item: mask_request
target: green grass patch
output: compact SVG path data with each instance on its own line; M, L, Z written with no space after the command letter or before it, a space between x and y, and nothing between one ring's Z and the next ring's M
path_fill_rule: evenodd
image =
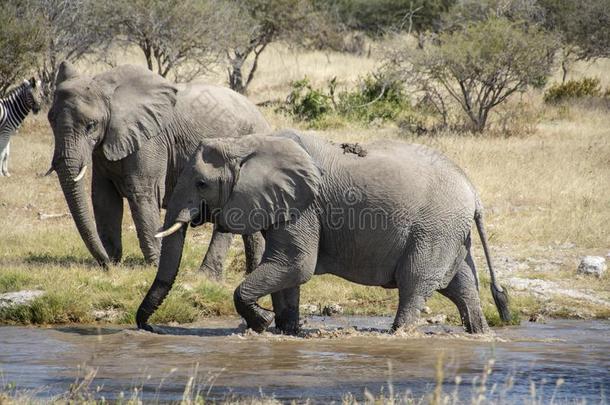
M0 274L0 293L22 290L31 285L33 278L27 274L23 272L19 271L2 271Z

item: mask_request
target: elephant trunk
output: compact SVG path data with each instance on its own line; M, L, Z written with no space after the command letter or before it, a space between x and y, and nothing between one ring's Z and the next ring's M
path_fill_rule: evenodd
M150 317L162 303L171 289L177 275L181 260L186 232L186 224L182 223L178 230L169 235L163 239L161 250L161 255L157 274L153 283L138 309L136 316L136 322L139 329L152 330L148 323ZM168 221L167 220L165 228L167 228Z
M56 148L52 164L52 168L57 172L62 190L70 211L80 235L87 248L100 265L106 267L110 262L109 257L103 246L98 234L92 214L89 207L89 198L85 191L84 183L80 181L79 176L82 178L85 167L83 164L84 159L72 157L80 155L72 153L62 145Z
M75 182L72 175L65 164L58 164L55 168L58 174L61 186L70 211L80 235L84 242L87 248L100 265L105 267L109 264L110 260L103 246L96 229L89 207L88 198L85 191L83 182Z

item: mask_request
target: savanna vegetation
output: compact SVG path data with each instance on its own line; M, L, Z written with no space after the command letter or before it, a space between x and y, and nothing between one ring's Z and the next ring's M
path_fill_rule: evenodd
M69 59L85 72L101 72L116 64L137 63L178 81L200 80L230 86L258 103L272 126L317 130L319 135L333 141L362 143L395 139L426 144L441 150L463 167L480 191L487 210L487 225L493 254L503 283L508 285L515 318L545 316L609 318L610 314L610 275L595 280L575 273L581 255L606 255L610 246L610 195L607 191L610 174L610 46L607 33L610 11L601 0L587 0L575 19L562 1L497 0L335 1L148 0L96 2L88 0L1 0L0 15L0 91L36 72L52 96L54 76L61 60ZM0 179L0 293L23 290L41 290L46 293L27 305L0 308L0 324L38 324L107 322L133 324L135 312L157 269L144 265L130 217L124 218L124 262L103 272L89 255L75 229L55 176L42 177L51 160L53 139L45 116L30 117L12 142L12 177ZM210 281L197 271L211 234L208 226L190 230L179 278L167 300L150 321L158 323L188 323L214 316L234 315L232 292L243 276L244 256L237 242L231 251L225 280ZM316 277L302 288L302 303L318 308L339 303L345 313L392 315L396 301L396 291L356 285L331 276ZM484 309L492 325L499 322L488 288L487 272L476 240ZM429 314L446 314L451 322L460 322L454 305L437 294L429 302ZM547 287L511 288L532 281L544 281Z

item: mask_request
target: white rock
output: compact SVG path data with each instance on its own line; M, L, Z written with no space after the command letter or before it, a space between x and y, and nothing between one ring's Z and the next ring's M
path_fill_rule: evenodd
M578 273L597 276L600 277L604 274L607 269L606 261L604 257L598 256L586 256L582 259L577 271Z
M100 310L93 310L91 313L93 317L94 317L96 321L102 321L111 322L119 318L119 317L122 313L116 309L112 308L108 308L110 309Z
M16 305L22 305L27 304L39 297L45 294L45 292L40 290L24 290L22 291L12 292L0 294L0 308L4 308L9 307Z
M426 318L426 322L429 324L442 324L446 323L447 320L447 316L444 314L439 314L429 318Z
M318 306L311 304L302 304L304 305L300 305L300 311L305 314L309 315L313 315L319 313L319 309Z

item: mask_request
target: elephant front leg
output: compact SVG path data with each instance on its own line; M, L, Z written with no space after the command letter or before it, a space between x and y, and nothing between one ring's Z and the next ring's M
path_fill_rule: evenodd
M272 298L273 308L275 312L275 325L282 333L290 335L297 335L300 329L300 316L299 312L300 292L300 286L287 289L272 293Z
M199 269L213 279L219 280L222 278L223 272L224 262L232 242L233 234L220 232L215 225L208 249Z
M143 253L146 263L154 265L158 264L160 248L160 239L154 237L161 225L160 222L160 212L158 200L153 193L132 195L129 199L129 203L136 229L140 247Z
M122 257L122 238L123 200L118 191L110 180L97 174L94 168L92 183L92 201L97 230L103 246L112 262L119 263Z
M251 273L247 275L245 279L235 291L234 300L237 312L246 320L248 327L258 332L264 331L274 319L273 312L260 307L257 303L258 299L271 293L274 300L274 308L277 314L276 321L281 331L288 333L295 333L298 328L298 318L299 286L309 280L313 275L317 260L319 236L317 219L310 213L303 215L297 222L288 224L282 229L268 230L266 234L266 248L261 264Z
M261 261L265 246L265 241L260 231L256 233L251 235L242 235L244 246L245 255L246 261L246 274L250 274L257 267Z

